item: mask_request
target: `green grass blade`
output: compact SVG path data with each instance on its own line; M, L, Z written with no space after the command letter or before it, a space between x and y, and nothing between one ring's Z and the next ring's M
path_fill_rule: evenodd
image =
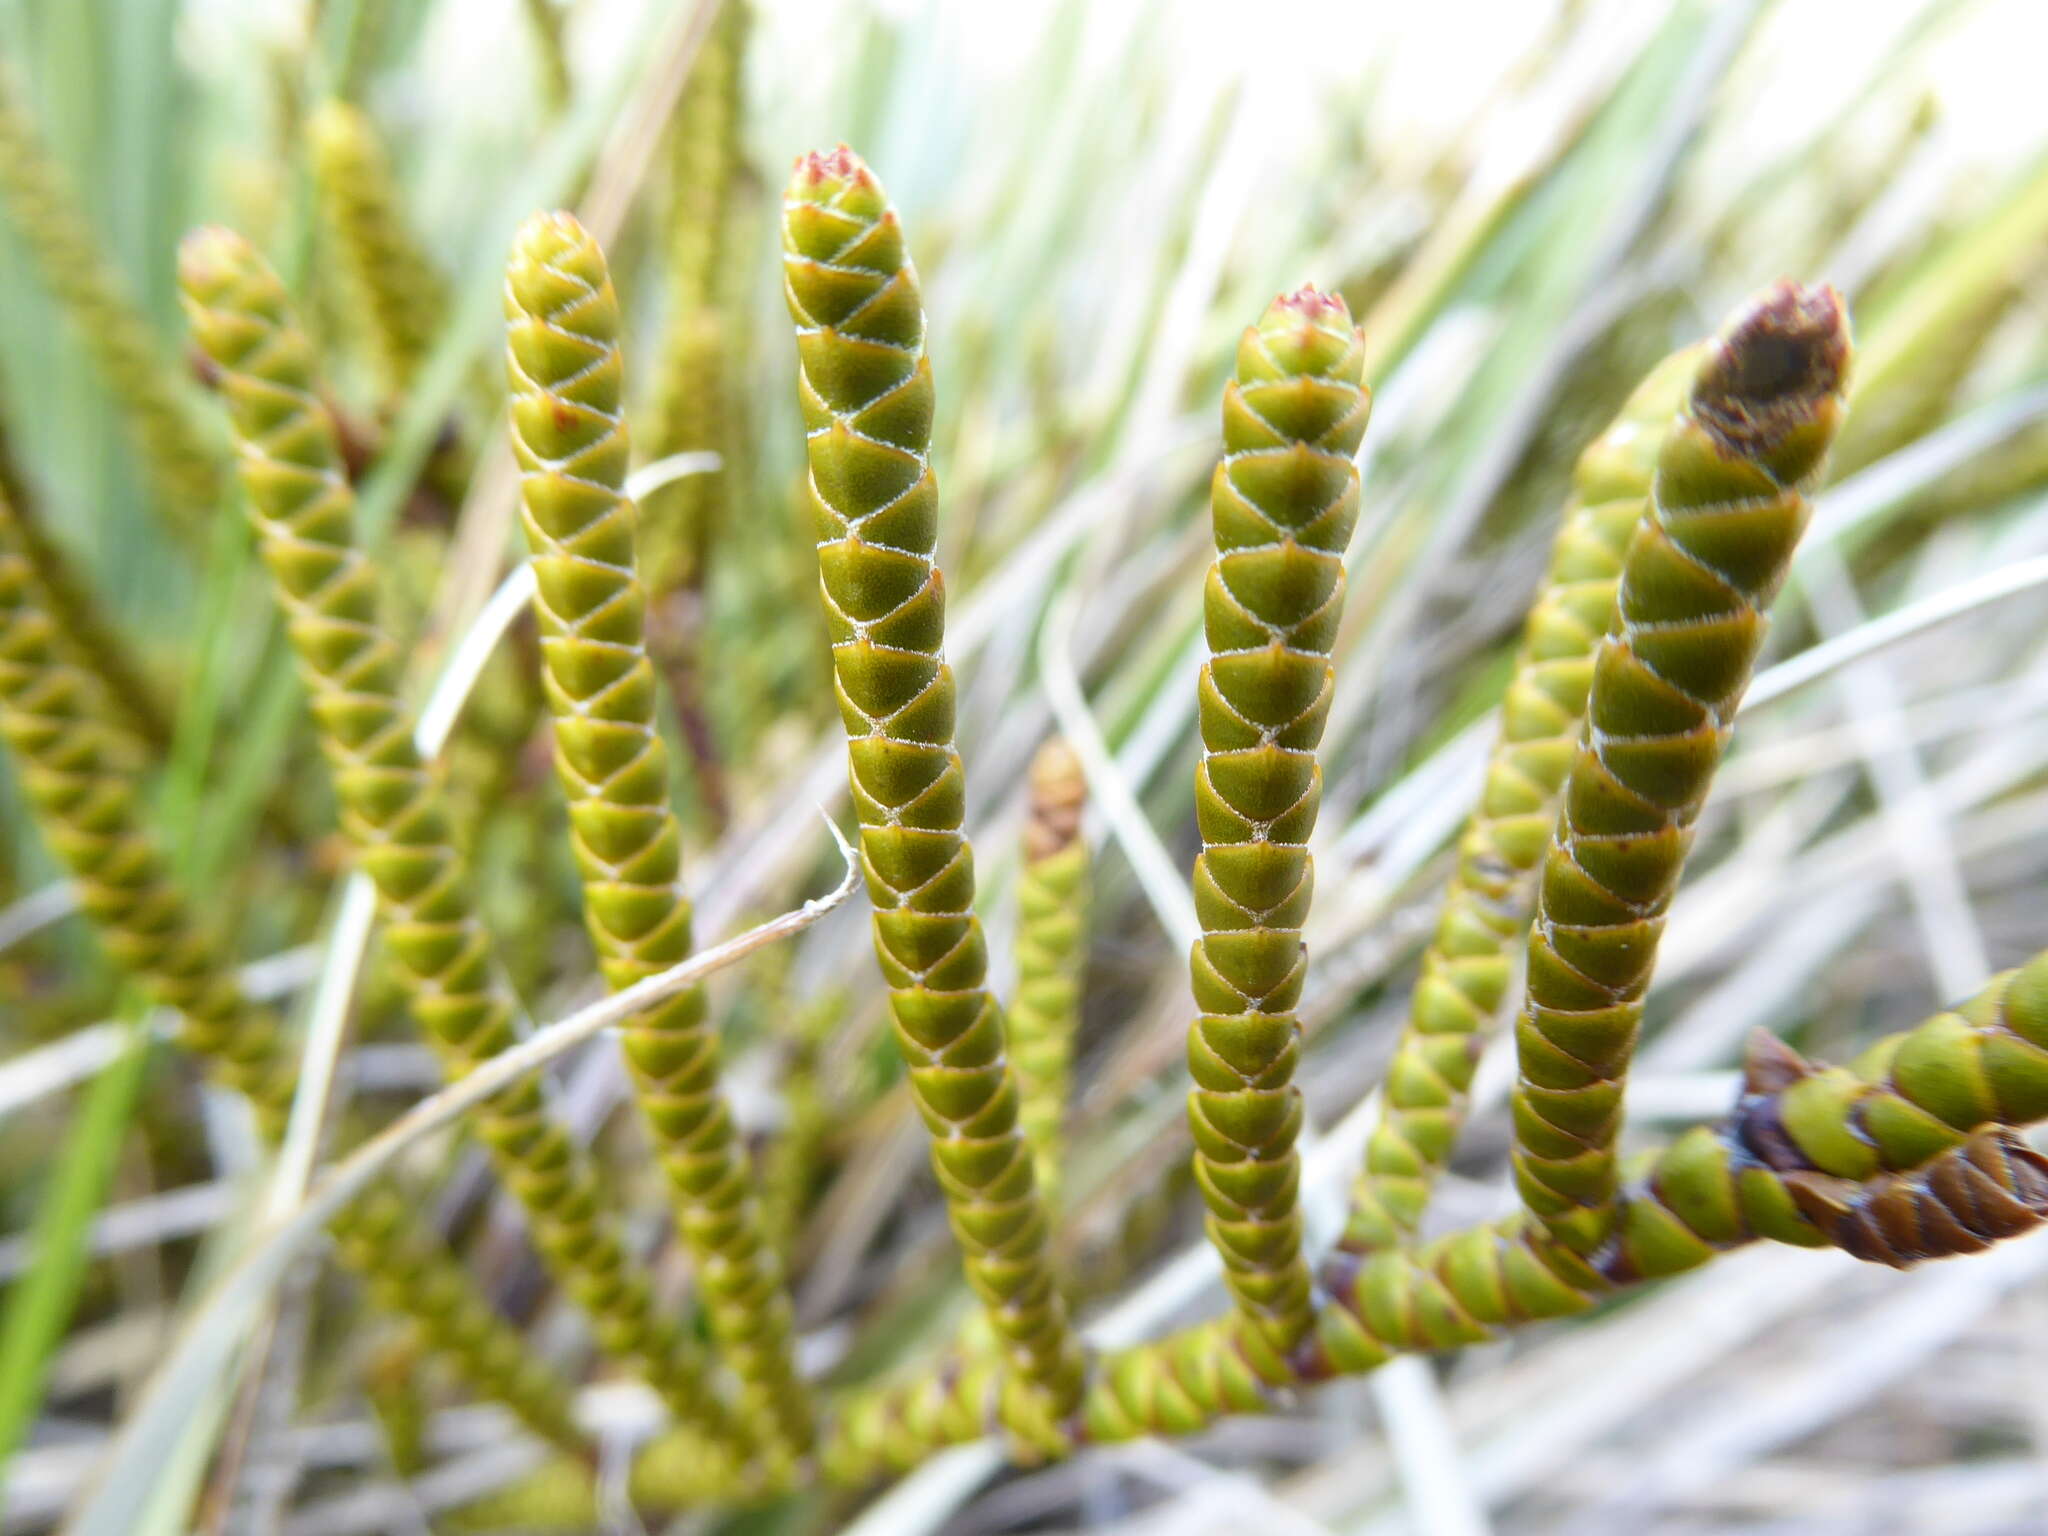
M130 1009L131 1037L125 1049L93 1081L59 1151L32 1230L34 1259L29 1271L8 1291L0 1321L0 1469L11 1459L40 1408L49 1361L68 1326L89 1259L89 1232L111 1181L119 1148L138 1098L149 1054L149 1037L139 1008Z

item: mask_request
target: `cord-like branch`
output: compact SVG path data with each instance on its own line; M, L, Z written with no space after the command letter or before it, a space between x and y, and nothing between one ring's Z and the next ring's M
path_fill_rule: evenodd
M670 196L667 237L668 315L659 357L651 426L644 447L657 456L684 451L727 452L729 335L722 298L730 250L734 186L741 167L742 88L748 17L745 0L719 0L718 12L698 54L669 130ZM674 587L701 584L706 544L721 515L732 475L724 471L675 482L646 498L648 581L657 600Z
M359 107L334 99L316 110L308 125L314 175L322 205L349 278L371 322L369 328L388 392L403 396L427 360L449 308L444 283L411 232L390 163L373 123Z
M1297 1136L1303 1110L1292 1080L1301 1035L1296 1009L1307 962L1301 936L1314 885L1307 844L1320 806L1321 770L1316 756L1335 682L1328 659L1346 593L1342 560L1359 510L1359 473L1353 461L1366 429L1372 397L1362 384L1364 341L1341 299L1307 288L1277 300L1243 336L1224 402L1224 455L1211 484L1216 558L1205 590L1205 632L1211 655L1200 676L1199 717L1203 754L1195 784L1202 845L1192 883L1203 932L1190 957L1198 1016L1188 1040L1195 1169L1209 1212L1207 1227L1248 1330L1247 1347L1264 1359L1287 1352L1305 1335L1312 1318L1310 1275L1301 1253Z
M1525 1206L1570 1249L1593 1255L1612 1231L1618 1182L1615 1160L1623 1087L1667 910L1764 634L1766 609L1786 574L1841 414L1849 357L1848 325L1838 294L1784 283L1744 309L1706 351L1688 399L1661 444L1649 514L1636 528L1625 557L1614 620L1596 655L1587 715L1566 783L1562 810L1543 862L1529 948L1526 1001L1517 1029L1518 1080L1512 1100L1517 1184Z
M20 782L47 842L72 876L80 908L94 924L114 961L182 1017L181 1043L210 1062L229 1085L250 1099L267 1134L280 1137L291 1106L294 1078L288 1049L274 1019L246 1003L216 938L197 924L142 823L139 794L146 765L132 736L117 726L112 701L54 619L52 602L24 551L11 505L0 502L0 732L17 760Z
M1074 1035L1078 1022L1082 975L1087 956L1088 845L1080 833L1087 791L1079 760L1063 739L1052 740L1039 750L1030 768L1030 809L1023 839L1023 862L1018 879L1017 986L1007 1022L1020 1091L1020 1119L1034 1150L1038 1182L1049 1203L1056 1201L1065 1149L1063 1129L1069 1096Z
M620 313L603 254L572 216L536 215L518 236L506 282L512 441L522 472L523 522L533 555L535 599L559 775L569 801L571 834L584 885L587 924L608 984L620 989L683 960L691 948L691 906L681 887L680 829L669 803L669 753L656 728L656 681L645 647L645 595L635 569L635 504L624 494L629 442L621 405ZM633 1019L623 1030L624 1053L675 1200L678 1227L695 1261L711 1331L745 1391L744 1416L754 1438L784 1462L808 1449L812 1417L794 1360L790 1301L778 1253L768 1237L755 1181L719 1080L718 1037L694 988Z
M742 158L741 136L745 47L749 22L747 0L718 0L717 12L694 62L669 129L670 200L666 230L668 311L656 367L656 387L644 446L655 456L684 452L717 452L723 461L716 471L672 482L643 498L642 568L650 599L649 642L656 664L668 685L691 771L696 800L710 826L722 827L729 813L729 797L707 695L716 690L705 652L710 566L715 543L730 526L736 417L731 391L738 313L727 297L733 215Z
M783 202L786 298L795 323L821 581L880 965L891 992L891 1014L968 1277L1001 1344L1002 1422L1030 1446L1059 1450L1082 1384L1081 1356L1048 1262L1048 1215L1018 1118L1018 1095L998 1006L986 987L986 944L975 913L972 852L964 835L965 777L954 743L954 680L943 658L943 583L934 562L938 493L928 458L933 396L919 289L896 215L869 169L846 149L800 160Z

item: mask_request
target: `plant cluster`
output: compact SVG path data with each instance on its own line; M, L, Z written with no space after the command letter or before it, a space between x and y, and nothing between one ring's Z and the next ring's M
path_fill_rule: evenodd
M1344 705L1360 625L1402 598L1354 542L1374 515L1375 393L1476 254L1456 253L1433 300L1392 286L1361 326L1341 293L1303 285L1248 314L1201 451L1210 472L1206 537L1109 553L1194 592L1186 885L1092 719L991 718L948 664L948 567L1007 569L940 492L934 434L952 399L934 371L911 235L871 168L847 147L800 157L779 200L782 295L792 327L804 530L759 504L742 353L744 7L712 6L671 133L649 409L633 410L632 321L591 218L540 212L521 225L502 275L502 386L436 340L461 298L416 237L373 115L341 95L305 115L321 259L285 277L252 239L218 225L185 236L175 272L195 379L185 379L112 268L0 71L0 200L120 409L154 505L211 572L241 547L222 522L239 499L294 675L269 775L244 791L250 869L286 868L268 913L199 856L190 712L46 530L40 491L11 473L0 495L0 735L20 800L96 941L139 1062L151 1019L252 1114L255 1166L276 1183L254 1240L278 1326L253 1343L243 1416L321 1389L319 1360L372 1409L401 1478L430 1465L428 1423L452 1395L496 1406L540 1451L464 1525L584 1529L622 1500L643 1511L823 1510L974 1441L1021 1467L1287 1407L1306 1388L1578 1314L1754 1242L1829 1250L1898 1269L1983 1250L2048 1222L2048 1165L2022 1134L2048 1115L2048 949L1829 1066L1758 1030L1725 1113L1659 1144L1626 1145L1624 1111L1667 926L1770 630L1824 486L1911 443L2011 305L2003 291L1965 305L1914 274L1861 357L1836 290L1779 280L1608 394L1609 421L1577 423L1540 573L1482 601L1525 618L1464 719L1478 792L1455 835L1411 987L1355 986L1400 1012L1339 1220L1321 1220L1304 1181L1304 1052L1318 1019L1316 871L1326 786L1367 771L1372 741ZM1112 973L1131 869L1187 958L1172 985L1185 1036L1185 1141L1152 1133L1189 1172L1225 1303L1107 1343L1088 1326L1108 1285L1077 1240L1103 1172L1084 1163L1080 1092L1118 1093L1118 1065L1084 1055L1091 1028L1117 1042L1145 1001ZM824 917L822 901L704 955L701 918L742 855L773 864L767 835L733 841L749 809L806 807L749 695L788 692L792 675L832 701L872 949L763 947ZM821 1366L805 1348L850 1202L832 1193L914 1118L969 1306L931 1306L949 1278L906 1284L937 1326ZM1445 1214L1442 1196L1496 1036L1511 1037L1510 1211ZM56 1221L42 1230L56 1312L10 1311L0 1354L25 1369L0 1451L17 1450L87 1259ZM720 639L794 549L822 600L811 661L727 655ZM323 941L316 999L302 1019L275 1010L244 967L244 921ZM546 1070L577 1022L531 1031L526 999L595 969L617 1022L565 1077ZM405 1117L350 1074L340 1023L372 1042L429 1047L437 1076ZM985 751L1030 757L1008 826L981 837L969 775ZM580 1388L600 1368L639 1382L648 1414L631 1437L594 1423ZM526 556L491 601L493 502L516 508ZM554 6L533 4L549 99L575 100ZM1059 606L1013 619L1048 675L1073 617ZM321 1219L352 1287L283 1263ZM760 900L819 888L804 852L746 888ZM381 406L352 412L333 360L361 351ZM772 1074L776 1114L751 1110L735 1054ZM634 1102L637 1126L604 1128L606 1093ZM243 1477L231 1442L215 1461L224 1498ZM22 983L60 1037L77 1018ZM106 1111L150 1126L148 1094ZM84 1494L78 1530L113 1519ZM1142 723L1160 689L1116 706Z

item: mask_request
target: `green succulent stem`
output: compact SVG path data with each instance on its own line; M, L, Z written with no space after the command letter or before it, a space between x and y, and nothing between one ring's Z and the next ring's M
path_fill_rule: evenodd
M1618 1215L1616 1153L1623 1088L1667 911L1766 628L1765 611L1787 572L1841 415L1849 358L1847 322L1838 294L1782 283L1745 308L1705 351L1688 397L1661 444L1648 512L1626 548L1613 622L1595 655L1585 722L1573 753L1558 819L1542 863L1529 945L1525 1002L1516 1030L1518 1077L1512 1097L1515 1177L1524 1205L1568 1250L1591 1255L1609 1238Z
M1371 397L1363 384L1364 340L1341 299L1306 288L1276 300L1242 339L1223 407L1224 455L1213 477L1211 502L1217 555L1205 588L1204 626L1210 654L1198 686L1203 753L1196 777L1197 818L1204 846L1193 871L1196 908L1203 930L1190 958L1198 1017L1188 1038L1196 1176L1208 1208L1207 1226L1244 1323L1282 1352L1301 1340L1314 1316L1309 1271L1301 1250L1297 1135L1303 1110L1292 1077L1299 1050L1298 1004L1306 962L1301 933L1314 886L1308 843L1320 804L1321 772L1317 754L1335 678L1328 660L1344 599L1343 556L1358 514L1359 474L1354 460L1369 418Z
M678 313L717 302L725 288L730 261L736 184L743 165L744 81L745 53L750 27L749 0L716 0L717 11L698 51L670 130L670 190L668 267L672 299Z
M670 198L667 219L668 312L657 363L656 387L645 448L653 459L686 452L718 452L723 461L718 469L677 479L650 492L643 507L643 568L650 596L650 646L673 699L701 805L711 826L722 826L729 813L729 794L709 716L705 643L713 545L729 525L737 422L730 382L737 316L729 295L735 205L742 165L743 79L749 16L745 0L721 0L695 61L669 130Z
M1585 713L1595 651L1611 622L1625 550L1647 506L1663 431L1692 383L1698 357L1687 348L1654 369L1575 464L1572 491L1503 696L1500 729L1489 756L1481 796L1459 837L1455 867L1384 1082L1384 1099L1352 1196L1341 1247L1362 1254L1413 1239L1464 1122L1476 1063L1499 1022L1515 972L1512 949L1525 935L1533 904L1535 870L1547 845Z
M691 950L691 906L681 886L680 829L669 802L670 762L656 723L656 681L645 643L646 598L635 567L636 508L624 491L630 448L622 407L621 316L603 253L572 216L554 213L529 220L516 242L506 281L512 442L522 474L523 523L532 553L537 617L559 777L568 798L572 840L584 885L586 922L609 986L620 989L685 960ZM769 1238L752 1170L719 1081L718 1039L700 989L690 989L622 1026L624 1052L674 1198L679 1230L693 1257L712 1334L743 1387L743 1414L761 1445L787 1460L807 1450L812 1432L810 1402L795 1366L791 1304L778 1250Z
M221 496L224 457L203 432L166 350L105 255L97 237L4 71L0 71L0 199L45 285L64 310L140 446L153 488L175 531L198 543Z
M834 1128L833 1103L821 1079L821 1056L824 1043L843 1023L848 1008L844 992L834 988L797 1007L785 1038L781 1091L785 1119L776 1136L761 1152L761 1179L767 1228L787 1263L795 1249L821 1168L826 1164Z
M387 945L414 1015L452 1081L515 1043L515 1007L479 918L439 778L418 756L411 713L401 699L402 653L379 622L376 572L354 541L354 505L330 414L322 402L312 352L274 272L243 238L220 228L189 235L180 253L180 280L194 337L218 369L250 513L297 658L350 841L379 894ZM474 1121L499 1176L525 1207L536 1244L547 1264L594 1322L600 1347L640 1370L682 1421L723 1433L728 1417L695 1351L672 1321L657 1316L647 1275L630 1257L608 1212L596 1170L548 1110L540 1082L529 1076L486 1102Z
M407 1481L417 1476L429 1466L426 1436L431 1408L423 1373L427 1361L418 1331L407 1325L391 1332L373 1349L363 1371L363 1394L382 1432L387 1458L393 1471Z
M1064 1125L1070 1093L1074 1037L1078 1025L1082 976L1087 954L1088 846L1081 834L1087 789L1078 758L1063 740L1054 739L1039 750L1030 768L1030 800L1018 885L1017 986L1007 1022L1020 1093L1020 1120L1033 1148L1038 1182L1048 1202L1056 1204L1065 1152Z
M296 1060L277 1018L244 994L226 953L195 915L145 828L140 807L145 763L92 672L73 650L31 562L23 555L11 509L0 499L0 737L15 756L20 781L43 835L76 884L82 906L113 960L158 1002L181 1015L181 1042L249 1100L266 1140L281 1140L294 1095ZM415 1324L423 1341L447 1359L476 1390L509 1406L532 1429L566 1447L580 1445L566 1385L532 1357L522 1336L499 1318L440 1239L418 1223L405 1199L386 1183L374 1186L330 1224L341 1256L361 1275L377 1304Z
M800 159L783 201L785 293L795 327L822 591L878 957L890 992L891 1017L969 1281L1001 1346L994 1360L1004 1426L1027 1447L1058 1450L1083 1383L1081 1352L1051 1270L1048 1213L1018 1116L1018 1092L998 1005L986 986L986 943L974 910L973 854L964 833L965 775L954 742L954 679L943 658L943 581L935 565L938 498L929 456L933 395L919 287L897 216L870 170L847 149Z

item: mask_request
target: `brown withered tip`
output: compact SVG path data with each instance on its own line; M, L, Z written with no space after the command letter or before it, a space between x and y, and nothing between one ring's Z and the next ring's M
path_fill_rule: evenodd
M1996 1149L2005 1162L2007 1192L2027 1210L2044 1219L2048 1219L2048 1160L2009 1130L2001 1129L1995 1136Z
M1766 1095L1781 1092L1812 1072L1812 1065L1799 1053L1766 1029L1759 1026L1751 1031L1745 1043L1742 1073L1744 1093L1752 1095Z
M1729 454L1744 456L1768 450L1793 431L1811 421L1822 401L1842 391L1851 355L1846 306L1840 294L1830 286L1811 288L1783 279L1753 303L1712 346L1693 393L1693 413Z
M1862 1260L1904 1269L1926 1261L1974 1253L2038 1227L2048 1215L2048 1163L2005 1127L1979 1128L1964 1144L1947 1149L1917 1169L1879 1175L1861 1183L1802 1171L1785 1175L1784 1184L1799 1209L1834 1245Z
M1027 860L1035 861L1052 856L1072 845L1080 835L1086 797L1085 779L1079 758L1064 738L1054 737L1042 746L1030 766L1030 813L1024 836L1024 850Z

